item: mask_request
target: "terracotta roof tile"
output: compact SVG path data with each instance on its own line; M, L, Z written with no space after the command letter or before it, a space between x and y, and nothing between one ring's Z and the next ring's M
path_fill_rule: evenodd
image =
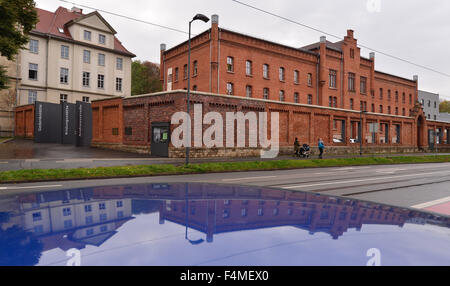
M65 24L75 19L82 17L83 15L82 13L74 12L67 9L63 7L59 7L54 13L49 11L38 8L36 8L39 20L39 21L33 31L49 35L52 35L74 40L69 31L65 26ZM134 57L135 55L126 49L116 37L114 37L114 50L119 52L128 54L130 56ZM64 31L63 33L59 32L60 28Z

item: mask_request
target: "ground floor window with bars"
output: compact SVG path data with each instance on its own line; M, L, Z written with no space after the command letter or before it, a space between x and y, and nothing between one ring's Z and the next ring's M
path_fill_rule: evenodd
M122 90L122 78L116 78L116 91L117 91L121 92Z
M60 103L67 102L68 100L68 95L66 94L60 94Z

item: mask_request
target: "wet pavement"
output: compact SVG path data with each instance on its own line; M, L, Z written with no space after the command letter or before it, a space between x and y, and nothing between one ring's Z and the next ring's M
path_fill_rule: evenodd
M32 140L16 139L14 140L0 145L0 160L21 159L46 159L50 160L57 159L69 159L92 158L109 158L107 159L116 158L125 158L150 157L143 155L138 155L124 152L108 150L104 150L96 148L84 147L78 147L71 145L67 145L48 143L34 143Z

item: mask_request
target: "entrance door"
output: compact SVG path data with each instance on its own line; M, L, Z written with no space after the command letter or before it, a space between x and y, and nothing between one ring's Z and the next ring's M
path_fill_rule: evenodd
M169 156L168 147L169 149L170 135L170 123L162 122L164 123L152 123L151 126L152 141L151 142L151 156L167 157Z

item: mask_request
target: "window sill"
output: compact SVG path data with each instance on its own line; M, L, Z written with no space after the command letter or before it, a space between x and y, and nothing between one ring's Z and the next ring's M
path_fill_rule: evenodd
M251 74L246 74L246 77L253 78L253 75Z
M330 90L339 90L335 87L329 87Z
M227 70L227 73L232 74L236 74L234 73L236 72L232 71Z
M270 80L270 78L268 77L263 77L264 80Z

